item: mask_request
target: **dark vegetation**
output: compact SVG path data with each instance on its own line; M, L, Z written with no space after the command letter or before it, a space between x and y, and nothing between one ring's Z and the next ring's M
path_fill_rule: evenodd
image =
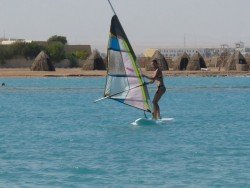
M41 51L45 51L49 56L51 60L55 62L59 62L64 59L69 59L71 63L71 67L73 67L77 66L77 61L78 59L83 60L85 60L89 54L85 51L77 51L73 53L67 54L65 50L65 45L67 45L67 41L66 37L54 35L47 40L47 42L42 45L38 43L34 42L29 43L21 42L17 42L10 45L0 45L0 64L4 64L6 60L7 60L15 58L23 57L27 59L34 59Z

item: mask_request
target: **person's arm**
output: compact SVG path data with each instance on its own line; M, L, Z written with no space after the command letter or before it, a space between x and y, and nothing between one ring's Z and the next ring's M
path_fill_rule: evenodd
M148 76L144 74L142 74L142 76L150 80L152 80L152 77Z
M148 76L144 74L142 74L142 76L150 80L149 83L153 83L154 82L152 78L153 77Z
M153 77L150 77L143 74L143 76L150 80L151 80L150 83L154 83L157 77L159 69L156 71L155 70Z
M157 69L154 73L153 78L152 76L153 83L157 78L159 73L159 69Z

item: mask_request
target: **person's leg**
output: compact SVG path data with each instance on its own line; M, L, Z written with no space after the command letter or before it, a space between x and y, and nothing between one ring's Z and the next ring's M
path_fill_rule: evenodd
M153 105L154 109L152 115L153 115L153 119L157 119L157 115L156 117L157 113L157 105L153 100Z
M156 119L160 119L160 109L158 103L156 105Z
M153 101L154 108L154 112L153 115L154 119L160 119L160 109L158 103L163 94L164 94L166 90L165 88L163 89L158 89L158 90L155 95Z
M157 91L157 92L154 97L153 102L154 107L154 111L153 115L154 119L158 119L159 117L159 113L160 111L158 103L159 100L161 95L160 96L160 92Z

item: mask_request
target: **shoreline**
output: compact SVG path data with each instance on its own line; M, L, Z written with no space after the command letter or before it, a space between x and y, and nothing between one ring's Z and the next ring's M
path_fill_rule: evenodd
M97 70L89 71L82 70L81 68L57 68L56 71L32 71L31 72L29 68L0 68L0 76L1 78L8 77L18 78L35 77L102 77L106 76L107 72L105 71L101 71ZM215 77L220 76L218 77L235 76L250 76L250 71L241 71L243 72L235 71L220 71L216 70L202 71L175 71L169 70L171 71L163 71L164 76L171 77L188 77L192 76L203 77ZM150 75L154 72L150 71L144 71L144 69L141 70L145 74Z

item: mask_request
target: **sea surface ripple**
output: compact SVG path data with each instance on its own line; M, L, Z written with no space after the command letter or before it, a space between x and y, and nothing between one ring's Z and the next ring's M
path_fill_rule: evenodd
M6 86L0 88L0 187L154 187L250 187L250 77L168 77L164 79L168 90L160 102L161 111L163 117L175 118L172 122L163 125L147 126L135 126L130 123L143 116L143 112L110 100L104 100L94 104L93 101L103 96L104 78L0 78L0 82L5 82ZM152 98L156 89L155 85L150 85L149 90Z

